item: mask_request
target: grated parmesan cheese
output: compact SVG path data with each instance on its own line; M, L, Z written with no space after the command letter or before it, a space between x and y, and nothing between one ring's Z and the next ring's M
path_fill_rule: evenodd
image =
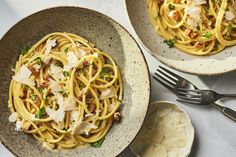
M225 15L226 20L230 21L234 19L235 17L235 16L231 11L227 11L226 10Z
M48 83L50 83L49 88L50 86L51 91L54 95L58 94L58 93L61 89L61 88L60 84L53 80L49 80L51 81Z
M192 3L194 5L200 5L208 3L206 1L206 0L193 0Z
M201 9L201 8L197 6L188 6L190 7L186 7L185 10L186 14L190 16L189 17L193 18L194 19L201 20L201 15L200 17Z
M113 88L109 88L105 90L103 90L102 89L101 94L99 98L101 99L110 98L114 96L115 96L115 94L113 90L111 89Z
M64 70L68 71L72 68L76 66L78 62L78 58L76 56L74 52L68 52L67 55L68 64L66 66L65 64Z
M70 116L70 120L75 122L78 121L78 117L79 113L78 111L72 111Z
M17 131L21 131L22 121L16 121L16 126L15 130Z
M65 116L65 112L63 108L64 107L59 106L59 109L57 110L56 111L47 106L46 105L45 111L46 109L47 116L48 114L50 118L51 117L56 123L58 123L63 121Z
M63 71L63 69L59 67L54 65L55 64L51 64L50 68L50 72L49 70L50 74L52 74L55 78L60 79L64 78Z
M84 57L85 55L86 57L86 52L82 49L78 49L80 54L80 58Z
M18 114L15 112L11 113L11 114L8 118L9 122L16 122L17 118L18 118Z
M32 73L28 68L26 65L24 65L20 68L19 72L18 72L13 76L13 80L14 80L20 83L32 86L34 86L34 84L33 80L30 79L30 77Z
M48 39L46 43L45 50L45 54L49 54L52 48L56 46L56 41L57 40L53 39L54 40Z
M37 71L39 71L41 67L42 66L38 64L34 64L32 67Z
M77 122L74 126L72 131L72 135L80 134L84 134L89 135L89 131L92 129L97 129L97 125L96 127L93 123L90 123L86 121L80 121L82 122Z

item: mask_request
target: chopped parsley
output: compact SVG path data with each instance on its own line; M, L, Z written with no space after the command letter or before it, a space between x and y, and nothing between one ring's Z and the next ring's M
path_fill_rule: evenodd
M63 71L63 75L66 77L70 75L69 74L67 71Z
M103 137L103 138L96 142L90 144L90 146L97 148L100 148L105 139L105 137Z
M67 53L69 49L69 47L68 47L64 49L64 52Z
M170 10L174 10L175 9L175 5L171 4L168 5L170 6L168 6Z
M231 23L229 23L226 28L227 30L227 34L226 32L227 36L231 36L231 33L233 29L233 27Z
M110 76L109 69L105 68L103 68L101 74L102 77L109 77Z
M21 51L22 56L23 55L27 54L30 48L31 47L25 46Z
M174 46L175 42L175 40L174 39L170 39L168 40L164 40L163 42L168 45L169 48L172 48Z
M62 62L58 60L56 60L55 63L56 66L63 68L64 66Z
M38 92L42 93L44 89L43 87L38 87L37 91L38 89Z
M34 94L33 93L30 97L31 100L34 101L35 101L37 96Z
M212 36L211 32L205 32L205 34L203 36L207 38L210 38Z
M41 65L42 61L40 57L38 57L33 60L37 63L35 64Z
M40 118L38 119L42 118L43 118L43 117L46 113L46 111L44 107L40 108L40 109L36 115L35 114L35 118Z

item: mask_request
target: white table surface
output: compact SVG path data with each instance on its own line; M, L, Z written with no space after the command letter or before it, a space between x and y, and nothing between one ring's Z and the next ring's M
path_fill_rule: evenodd
M195 139L192 151L190 157L232 157L236 156L236 123L222 115L222 114L210 106L199 106L185 105L178 103L189 115L195 128ZM0 38L16 23L26 16L43 9L55 6L61 6L65 5L70 6L80 6L96 10L110 16L121 24L136 38L137 38L127 16L124 0L0 0ZM221 76L209 77L198 77L177 72L181 75L193 82L198 86L202 88L211 88L220 92L236 93L236 72L229 73ZM151 102L158 100L166 100L176 102L176 96L171 93L154 80L152 78L152 89ZM155 69L160 63L151 56L143 49L143 51L147 60L151 74L155 71ZM0 143L0 157L13 157L13 155ZM236 100L229 100L222 103L225 105L236 109ZM128 157L133 156L127 148L119 157Z

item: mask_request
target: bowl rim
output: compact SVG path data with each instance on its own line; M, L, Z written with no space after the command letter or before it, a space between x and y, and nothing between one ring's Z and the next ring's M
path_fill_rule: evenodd
M191 144L190 149L187 151L189 151L188 154L187 153L185 157L189 157L192 151L195 139L195 134L196 134L194 126L192 123L192 122L189 116L186 111L182 108L176 103L171 101L166 101L160 100L162 101L155 101L150 103L149 106L154 105L158 105L160 106L162 104L168 104L172 106L174 106L179 110L183 112L186 116L188 121L189 121L191 128L192 126L193 135L192 133ZM136 154L131 148L130 150L131 152L137 156L139 155L137 154Z
M148 103L147 105L145 114L141 123L140 127L137 132L133 139L129 141L129 144L118 154L116 155L120 155L124 150L130 146L130 145L134 140L138 134L144 123L145 117L146 119L147 112L149 108L151 99L151 81L150 72L147 61L145 57L144 53L138 43L139 43L125 27L121 24L111 17L107 15L96 10L90 8L73 5L58 5L56 6L48 7L38 10L35 12L29 14L22 18L21 18L14 23L7 29L6 28L5 34L4 32L1 38L0 36L0 44L3 39L4 39L6 35L8 35L11 30L14 29L15 26L22 21L30 17L40 13L46 11L53 9L57 9L64 8L62 9L71 8L75 8L88 11L93 12L96 14L100 14L101 16L105 17L115 23L120 27L124 30L123 31L129 35L134 42L138 49L139 49L145 64L145 67L147 71L148 77L148 90L147 88L148 96L148 100L147 98ZM3 141L1 135L0 138L0 143L10 152L15 156L18 157L22 157L18 155L17 154L14 150L9 148Z
M186 70L179 68L177 67L179 66L175 66L165 61L165 59L163 59L156 54L158 53L151 52L148 47L144 44L140 38L140 36L138 34L131 21L131 19L129 15L127 1L129 0L125 0L125 4L126 16L128 16L129 22L129 23L134 31L135 35L138 38L136 39L139 44L143 46L142 47L158 61L167 66L175 70L188 74L200 76L215 76L220 75L231 72L236 71L236 67L232 68L233 69L228 69L224 71L220 72L213 73L201 72L192 71L185 69ZM180 52L183 53L185 52Z

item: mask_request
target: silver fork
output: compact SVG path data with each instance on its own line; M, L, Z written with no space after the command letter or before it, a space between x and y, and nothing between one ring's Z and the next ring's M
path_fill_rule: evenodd
M220 99L225 98L236 98L236 94L220 94L212 90L204 90L192 89L178 88L177 93L177 95L180 99L177 101L188 103L195 103L200 105L204 105L211 104L215 102Z
M159 70L158 68L156 73L155 71L153 78L156 80L165 87L171 91L178 96L177 93L179 88L186 89L198 89L196 86L189 81L178 75L165 68L161 66L159 66ZM212 105L229 118L235 121L236 121L236 112L233 110L229 108L219 105L214 102L215 103L205 104L203 105ZM191 103L191 104L200 105L202 104ZM177 100L179 100L178 98Z

